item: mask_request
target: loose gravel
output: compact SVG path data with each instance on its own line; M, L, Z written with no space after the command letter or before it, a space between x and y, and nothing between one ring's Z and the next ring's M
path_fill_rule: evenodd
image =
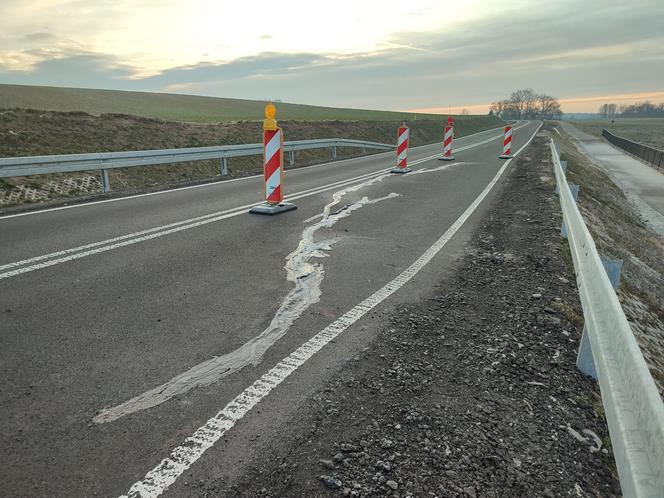
M560 215L546 138L541 136L515 161L487 217L474 234L456 273L442 281L428 298L399 310L371 347L350 360L344 369L297 411L280 440L266 446L262 461L254 461L235 482L202 482L191 492L195 496L286 496L497 497L608 497L621 495L597 384L576 371L575 363L582 323L568 250L560 237Z

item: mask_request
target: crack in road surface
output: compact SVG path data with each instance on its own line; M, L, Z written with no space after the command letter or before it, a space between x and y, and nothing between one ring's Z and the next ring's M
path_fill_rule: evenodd
M323 258L339 238L326 239L315 241L314 234L322 228L330 228L340 220L349 216L355 211L363 207L402 195L393 192L383 197L370 200L366 196L331 215L331 209L340 203L341 199L348 194L380 182L393 175L386 173L334 192L332 201L324 207L321 220L305 228L297 248L286 257L287 280L293 282L295 286L284 299L268 327L261 333L230 353L207 360L178 375L167 382L118 405L102 409L93 419L96 424L111 422L126 415L157 406L178 395L183 394L196 387L206 386L218 381L250 365L259 365L266 351L285 335L295 321L313 304L319 301L321 293L320 286L324 276L324 268L322 264L309 262L313 258ZM433 168L423 168L408 175L438 172L453 166L468 164L460 162L452 164L446 164Z
M321 293L320 285L324 277L324 266L319 263L311 263L310 259L327 257L326 253L340 238L325 239L316 241L313 235L322 228L330 228L340 220L347 217L360 208L399 196L396 192L376 199L363 198L330 215L331 208L338 204L345 195L383 180L388 174L384 174L361 183L333 193L333 200L324 207L322 220L305 228L297 248L286 257L287 280L295 283L293 288L284 299L268 327L262 332L232 352L205 361L180 374L164 384L143 393L117 406L102 409L92 420L98 424L114 421L123 416L156 406L178 395L183 394L195 387L207 386L250 365L256 365L260 363L266 351L286 334L296 319L313 304L319 301Z
M472 202L455 222L418 258L407 268L393 279L328 325L279 362L255 381L227 404L215 415L188 437L155 467L146 473L142 479L134 483L122 498L133 497L158 497L224 436L240 420L279 385L313 356L365 315L409 282L439 253L471 216L493 188L513 160L508 159L478 196ZM515 158L531 142L541 127L541 122L525 144L514 153Z

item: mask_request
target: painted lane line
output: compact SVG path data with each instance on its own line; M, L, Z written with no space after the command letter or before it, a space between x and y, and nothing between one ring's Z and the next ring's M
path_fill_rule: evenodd
M241 214L247 209L252 207L257 203L252 203L217 212L212 213L144 230L76 247L42 255L6 264L0 265L0 270L22 266L32 263L65 255L104 245L111 244L116 242L167 229L230 213L237 211ZM381 173L379 172L372 172L352 178L309 189L292 194L292 196L309 193L314 194L322 188L338 186L349 182L360 181L367 177Z
M157 406L196 387L207 386L237 372L251 364L255 366L261 362L263 354L279 339L285 335L297 318L312 304L318 301L321 294L320 288L324 275L323 264L312 265L308 261L313 257L326 257L325 250L329 250L340 238L314 241L314 233L321 228L330 228L338 221L349 216L356 210L366 205L397 197L401 195L393 192L386 196L370 200L366 196L336 213L331 213L331 209L346 195L393 177L391 173L387 172L354 185L348 186L334 193L332 201L325 205L322 213L316 216L324 219L305 228L297 249L286 257L287 280L295 282L295 286L283 300L269 326L261 333L233 351L201 362L167 381L118 405L104 408L93 418L93 422L99 424L111 422L127 415ZM431 169L423 168L410 173L410 176L437 172L467 164L463 162L456 162L437 166Z
M133 238L117 237L118 241L91 249L75 253L12 270L0 273L0 280L71 261L157 238L182 231L238 216L247 213L256 203L236 208L225 214L211 217L207 215L198 221L186 224L176 223L174 227L164 230L157 231L151 229L144 232L151 232L137 237L132 233ZM287 201L313 196L338 187L367 179L363 177L354 179L311 191L285 197ZM384 172L372 173L372 176L379 176Z
M286 257L287 280L293 283L293 287L284 298L267 328L234 350L220 356L215 356L192 367L164 383L138 395L118 405L102 409L92 420L97 424L108 423L130 414L157 406L192 389L213 384L251 365L255 366L261 363L264 354L289 331L294 322L313 304L318 302L322 293L321 288L325 273L322 263L311 264L310 259L326 257L325 251L329 251L341 238L325 239L314 242L314 233L321 228L329 228L362 207L397 197L401 194L391 193L376 199L369 199L365 196L339 212L327 216L317 223L305 228L297 248ZM329 207L339 202L341 197L335 195L335 199L325 207L329 215Z
M481 193L447 231L410 266L395 278L372 295L351 309L305 343L263 375L184 441L182 445L176 448L141 480L133 484L124 498L143 498L159 496L185 472L194 463L259 402L310 358L376 306L384 301L408 282L432 260L463 225L493 188L513 159L508 159ZM525 145L514 154L515 157L531 142L541 127L541 123Z
M221 182L214 182L171 189L116 198L58 207L0 216L0 221L6 219L41 214L50 212L84 207L107 203L116 202L145 197L148 197L172 193L192 189L223 185L223 184L249 180L263 177L263 173L244 177L225 180ZM337 161L308 166L305 170L310 170L315 168L333 165L338 165L347 162L365 158L373 158L384 155L391 155L395 151L388 151L369 155L370 156L361 156L344 159ZM483 134L496 131L503 128L496 128L485 130L459 138L458 140L465 140ZM439 144L428 144L412 148L411 150L427 147ZM288 171L299 171L299 168L294 170Z
M210 220L217 221L246 213L257 203L252 203L223 211L212 213L189 219L120 236L113 238L47 254L34 257L0 266L0 270L18 267L56 257L80 252L81 256L57 259L55 264L108 250L106 249L83 252L84 250L107 245L111 248L120 247L155 237L144 238L140 236L157 232L166 234L202 225L201 221ZM356 177L309 189L286 196L284 200L293 200L319 194L328 190L365 180L383 174L385 171L377 171ZM0 273L0 279L52 265L48 264L44 265L35 265L14 272ZM136 240L135 242L124 243L118 246L116 243L127 239ZM168 230L177 226L180 230Z
M0 273L0 280L75 260L153 239L163 236L241 215L247 213L254 203L222 211L200 216L200 217L184 220L170 224L112 238L56 252L2 265L0 270L12 268L16 269ZM361 181L369 177L383 174L386 170L382 169L375 172L368 173L320 187L316 187L285 197L287 201L306 197L318 194L339 186ZM502 136L498 135L488 139L456 149L459 152L492 142ZM412 166L440 157L442 153L412 161Z

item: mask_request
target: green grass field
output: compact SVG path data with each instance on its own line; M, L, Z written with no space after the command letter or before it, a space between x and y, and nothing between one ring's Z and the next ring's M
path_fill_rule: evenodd
M110 113L127 114L175 121L198 122L204 123L262 119L265 102L261 101L159 93L101 90L0 84L0 109L26 108L61 111L82 111L95 115ZM289 120L390 120L435 119L437 115L370 110L335 108L283 103L276 102L278 119Z
M664 118L615 118L615 124L611 124L610 120L606 119L598 120L576 120L572 122L577 128L586 133L594 135L601 136L602 128L605 128L615 135L619 136L657 148L664 151Z

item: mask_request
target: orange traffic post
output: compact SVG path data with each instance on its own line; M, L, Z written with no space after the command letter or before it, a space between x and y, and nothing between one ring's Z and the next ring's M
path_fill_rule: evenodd
M276 119L276 107L270 102L265 108L265 117L263 124L264 170L265 202L253 208L249 212L255 214L263 214L272 215L296 209L294 204L283 201L284 183L283 154L284 142L282 129L278 127Z

